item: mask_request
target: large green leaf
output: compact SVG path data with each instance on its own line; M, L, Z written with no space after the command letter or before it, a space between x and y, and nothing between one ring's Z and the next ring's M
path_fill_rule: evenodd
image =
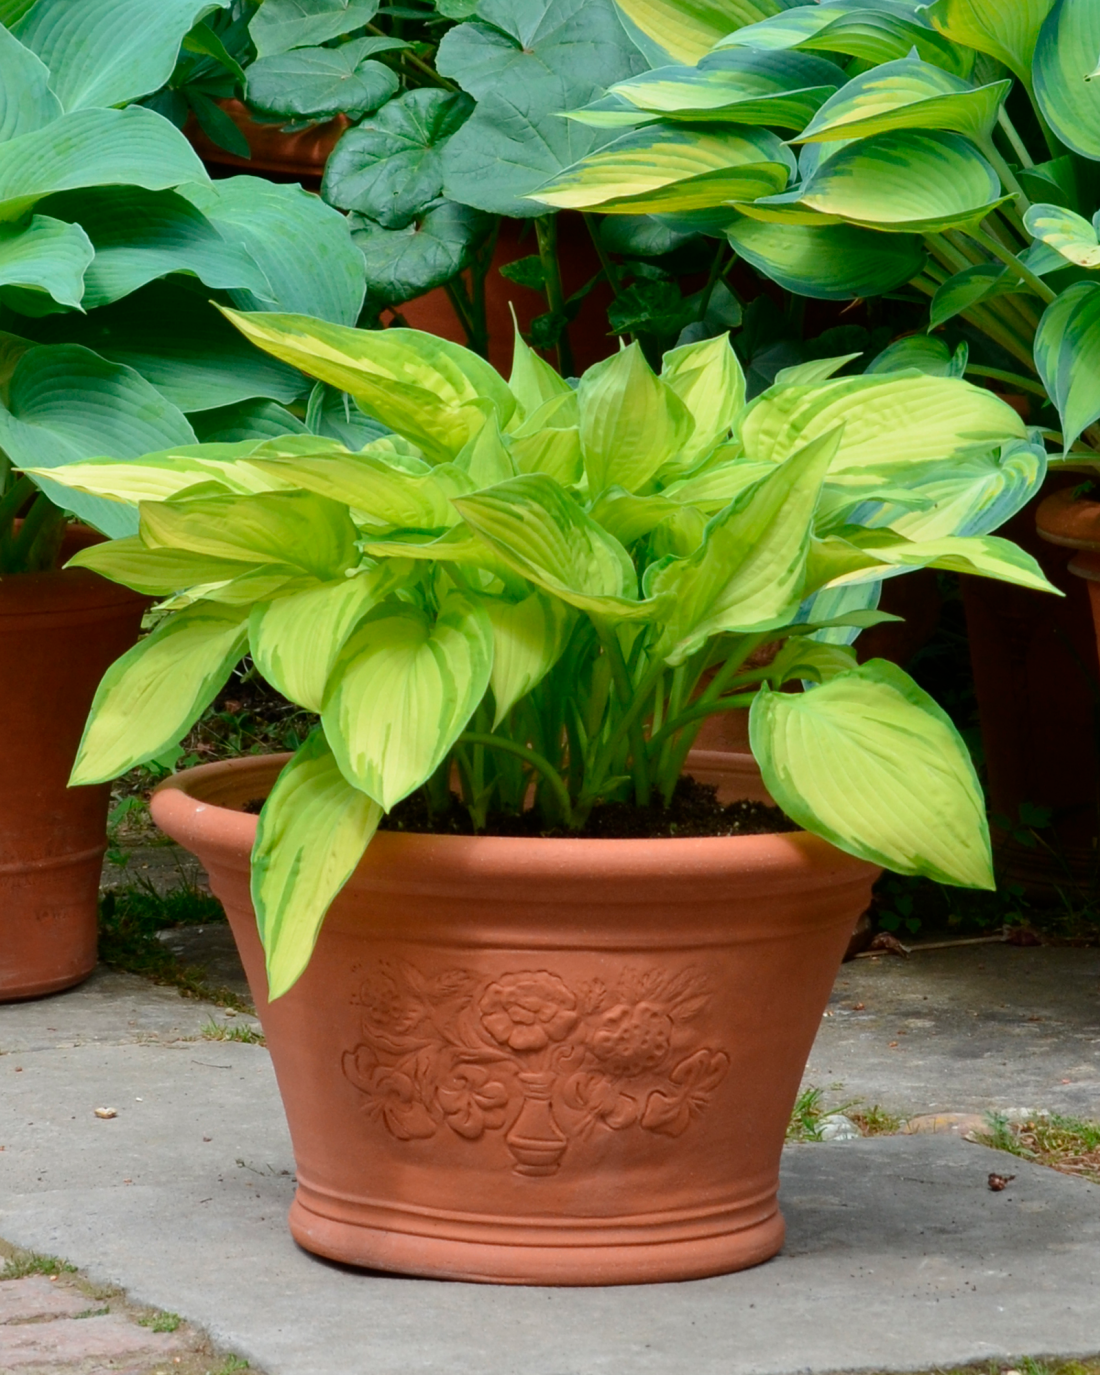
M163 501L199 486L209 493L216 489L238 494L279 489L285 485L261 472L245 460L260 447L262 440L253 439L238 443L173 445L166 450L123 461L102 457L80 460L55 469L26 468L32 475L55 472L57 481L68 488L136 505L140 501Z
M94 249L82 227L37 213L24 228L0 223L0 288L18 288L18 296L4 293L9 302L26 314L35 315L52 311L53 303L74 308L80 307L86 284L85 273L94 256Z
M963 453L942 464L930 465L922 470L915 465L905 486L916 496L926 498L931 504L927 509L892 515L889 527L915 541L933 540L952 535L964 536L985 535L999 528L1038 492L1047 470L1045 450L1038 444L1016 439L988 452Z
M580 437L590 496L594 498L615 484L634 492L643 487L663 465L678 457L695 430L693 417L676 392L652 372L637 341L589 369L579 383Z
M381 821L382 807L345 781L321 730L314 731L283 769L261 811L252 857L251 886L259 933L265 951L269 1000L279 998L293 986L309 962L323 919L331 903L352 874Z
M255 177L241 176L179 188L229 242L242 245L261 270L271 289L262 299L245 290L230 293L238 309L276 309L284 311L302 311L339 324L352 324L358 317L365 294L363 262L344 216L296 184L279 185Z
M1064 449L1067 453L1082 432L1100 418L1100 284L1080 282L1062 293L1044 312L1036 334L1034 356L1042 380L1061 417Z
M943 130L963 134L979 143L988 143L999 110L1013 83L1007 80L976 87L934 65L909 57L874 68L857 76L823 104L798 137L798 142L818 142L847 138L860 138L902 128Z
M192 414L189 418L200 441L232 443L243 440L275 438L282 435L306 433L305 427L294 414L274 401L262 400L248 400Z
M732 199L751 201L784 187L796 168L791 153L769 130L755 129L711 131L657 126L626 134L605 150L588 156L536 191L538 201L560 208L597 208L605 212L666 212L708 208Z
M379 6L379 0L264 0L249 23L249 32L260 58L285 52L291 49L324 43L365 26L374 18Z
M769 793L790 817L847 852L905 874L921 874L946 883L993 889L994 882L983 796L966 746L944 711L900 669L884 660L874 660L801 695L761 689L750 712L750 740Z
M1032 61L1041 27L1055 0L968 0L936 0L928 9L928 17L939 31L955 42L988 54L1009 68L1027 87L1031 87Z
M188 200L173 190L150 191L134 187L103 187L63 193L40 203L42 211L80 227L90 239L95 250L95 260L85 275L85 293L82 304L86 310L117 300L149 282L173 272L190 273L212 288L246 288L264 299L270 299L271 290L263 273L242 246L225 238Z
M14 27L15 36L41 59L50 70L50 84L66 110L119 105L151 93L166 83L173 72L183 38L204 12L225 7L229 0L81 0L75 5L69 0L39 0Z
M490 680L495 704L494 731L513 706L541 681L557 661L564 649L573 620L571 613L559 599L535 592L517 603L497 598L486 599L484 603L493 631L493 666Z
M193 444L195 435L182 413L133 370L114 364L79 346L37 346L24 352L11 375L7 405L0 407L0 446L17 467L55 468L88 457L136 458L174 443ZM35 481L57 503L110 536L133 535L137 523L133 511L109 501L69 491L40 476Z
M1096 78L1100 60L1100 11L1091 0L1057 0L1043 26L1035 52L1034 73L1036 97L1043 113L1053 130L1066 146L1092 160L1100 160L1100 81Z
M407 603L390 602L373 611L346 642L333 668L322 717L325 732L344 777L388 810L432 775L482 699L489 684L493 653L493 632L483 605L454 591L445 597L435 620Z
M176 744L214 697L241 656L246 642L246 611L201 603L170 616L109 668L97 690L70 781L74 785L108 781Z
M619 8L642 32L675 59L686 64L694 63L711 49L721 38L744 26L757 23L788 8L792 0L617 0Z
M83 567L147 595L165 597L193 587L227 583L240 576L243 570L241 561L219 559L185 550L165 548L151 549L136 535L93 545L81 551L70 560L66 567Z
M402 229L441 194L443 183L442 146L469 116L474 104L467 95L420 87L390 101L373 116L343 134L326 163L321 193L331 204L361 213L389 229Z
M774 224L737 215L725 231L733 248L747 261L785 289L799 295L829 300L866 299L894 290L920 273L926 257L918 235L886 234L850 224Z
M49 71L37 56L19 42L0 21L0 143L48 125L62 114L61 104L49 84Z
M354 119L379 108L401 88L399 79L391 67L365 56L372 49L373 39L361 39L333 48L316 47L302 48L259 59L247 69L247 93L249 104L259 110L288 117L316 118L344 113Z
M493 221L485 213L452 201L442 200L433 205L421 218L400 229L390 229L357 215L350 219L353 238L364 259L368 299L376 307L399 305L449 281L469 265L471 251L490 231Z
M711 452L719 442L726 438L735 419L745 405L746 386L743 370L726 333L712 339L683 345L667 352L663 358L661 379L683 401L694 421L694 430L681 448L684 465L691 466Z
M1053 248L1070 263L1087 268L1100 268L1100 211L1090 221L1070 210L1052 204L1035 204L1030 207L1024 217L1025 228L1037 239Z
M827 585L863 582L877 578L884 567L907 568L932 567L969 575L989 577L1038 591L1057 593L1034 558L1009 541L993 536L958 537L950 536L910 541L889 529L869 530L854 526L846 528L842 535L814 541L807 565L807 594Z
M957 134L904 130L874 135L847 145L822 162L800 186L787 193L737 205L748 216L798 222L806 213L894 232L923 232L977 223L1003 201L1000 179L994 169L970 142Z
M0 220L16 220L44 197L58 191L102 185L133 185L155 190L207 179L201 163L183 135L161 115L134 105L124 110L88 109L67 114L42 129L26 133L0 145Z

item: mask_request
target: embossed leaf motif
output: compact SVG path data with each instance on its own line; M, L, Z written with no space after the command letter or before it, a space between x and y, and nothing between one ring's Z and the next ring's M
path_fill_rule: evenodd
M675 1067L669 1077L678 1092L671 1095L659 1090L651 1092L640 1124L648 1130L675 1137L682 1135L687 1129L693 1117L699 1115L710 1101L710 1095L726 1076L730 1063L728 1055L721 1051L701 1049Z
M355 1051L344 1053L343 1062L345 1075L367 1096L370 1112L384 1122L390 1133L400 1140L421 1139L435 1135L436 1124L416 1094L416 1087L412 1077L398 1069L380 1064L369 1046L360 1046Z

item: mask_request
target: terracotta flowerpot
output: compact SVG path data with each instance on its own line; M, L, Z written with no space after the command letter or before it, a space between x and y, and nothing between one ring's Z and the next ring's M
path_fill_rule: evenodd
M1046 531L1036 532L1036 517L1057 483L1072 486L1078 479L1061 475L998 532L1035 556L1049 580L1066 595L1060 598L983 578L963 576L961 580L986 764L991 813L1017 821L1021 803L1051 808L1051 827L1043 833L1051 847L1022 845L994 827L994 844L1000 872L1037 894L1096 881L1100 764L1094 727L1093 694L1097 674L1096 645L1086 581L1070 572L1075 546L1052 543Z
M216 172L222 169L237 171L274 174L277 179L292 180L304 179L319 182L329 155L351 120L343 115L294 133L283 133L281 124L256 122L245 103L233 99L225 99L217 102L247 140L251 155L248 159L232 154L213 142L202 130L193 114L188 117L183 131L205 164Z
M773 805L773 800L764 785L760 770L749 744L748 723L749 713L747 709L738 709L714 715L706 719L687 758L685 772L699 782L718 787L718 801L727 803L743 799Z
M86 570L62 570L0 576L0 713L5 723L4 749L0 754L0 1001L32 997L66 988L86 978L96 964L98 887L106 841L107 786L67 789L67 782L96 687L109 665L135 642L147 600ZM60 561L101 538L87 530L69 530Z
M293 1139L299 1181L289 1227L302 1247L346 1263L427 1276L512 1283L607 1284L700 1277L758 1264L780 1249L784 1228L776 1203L780 1151L799 1080L845 946L878 871L807 834L645 841L537 840L380 833L326 918L312 961L291 992L269 1005L249 886L249 856L257 819L235 808L267 791L282 760L276 757L203 766L174 776L153 795L153 815L164 831L199 855L229 916L270 1047Z

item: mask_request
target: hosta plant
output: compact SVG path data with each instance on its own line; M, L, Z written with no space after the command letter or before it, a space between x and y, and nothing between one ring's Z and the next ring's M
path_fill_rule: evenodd
M82 553L74 562L163 600L158 628L110 669L98 692L72 778L76 785L111 778L178 741L247 651L266 680L321 721L282 772L262 810L253 861L253 892L274 995L284 992L303 970L328 905L356 866L384 814L419 788L438 809L456 777L475 826L534 802L549 829L579 830L597 802L667 803L701 722L713 713L749 706L752 748L771 794L793 820L850 852L899 871L977 887L992 884L983 799L965 746L943 711L898 667L877 659L860 666L845 639L884 618L863 593L884 577L931 566L1048 588L1031 557L989 532L1024 502L1044 475L1044 456L1010 407L967 382L915 372L833 379L840 358L794 370L746 406L743 373L724 337L674 349L654 374L635 343L589 370L574 389L518 340L509 381L466 349L414 331L359 332L301 316L228 313L244 335L275 356L346 392L393 432L356 452L316 435L176 447L135 462L84 461L63 470L66 485L137 508L138 534ZM749 665L761 645L774 649L766 666Z

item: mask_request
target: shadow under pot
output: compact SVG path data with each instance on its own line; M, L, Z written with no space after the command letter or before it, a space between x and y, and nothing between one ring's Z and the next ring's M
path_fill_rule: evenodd
M458 1280L534 1284L600 1285L695 1278L757 1265L780 1250L784 1230L776 1199L781 1149L794 1099L841 957L879 870L804 832L716 838L605 840L379 833L326 917L312 961L290 992L270 1003L249 888L249 859L258 820L240 808L269 790L285 756L204 766L177 775L156 790L151 809L159 826L200 858L229 917L269 1046L292 1136L298 1181L289 1221L292 1235L306 1250L353 1265Z

